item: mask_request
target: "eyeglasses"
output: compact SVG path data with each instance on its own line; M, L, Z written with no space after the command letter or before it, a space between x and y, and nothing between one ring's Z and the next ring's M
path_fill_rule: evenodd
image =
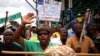
M50 34L48 33L38 33L39 36L46 35Z

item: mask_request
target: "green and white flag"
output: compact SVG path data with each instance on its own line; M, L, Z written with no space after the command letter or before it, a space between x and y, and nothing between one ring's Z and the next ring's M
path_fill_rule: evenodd
M9 16L8 17L8 21L12 21L16 19L21 18L21 12L19 12L13 15ZM5 19L6 17L2 18L0 18L0 24L4 23L5 21Z

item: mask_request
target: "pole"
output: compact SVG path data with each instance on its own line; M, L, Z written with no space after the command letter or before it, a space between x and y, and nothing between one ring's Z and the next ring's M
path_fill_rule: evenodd
M36 11L37 11L30 3L26 0L27 3Z
M91 18L89 17L91 17L90 13L90 9L87 9L85 15L83 27L82 32L80 38L80 44L82 41L82 39L86 31L85 30L86 24L88 24L89 23Z
M4 28L6 31L6 26L8 18L8 11L6 11L6 15L5 22L5 28Z
M72 8L72 1L74 0L68 0L68 8Z
M26 1L33 9L34 10L36 11L37 15L37 27L39 25L39 21L38 12L37 8L38 4L37 6L38 1L37 0L35 1L33 0L34 3L36 3L36 9L26 0Z
M37 20L37 26L39 26L39 21L38 12L37 8L38 10L38 0L36 0L36 8L37 18L36 22Z

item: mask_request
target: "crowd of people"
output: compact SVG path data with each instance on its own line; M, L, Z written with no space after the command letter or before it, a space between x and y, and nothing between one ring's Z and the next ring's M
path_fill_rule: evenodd
M41 25L37 27L29 25L30 26L26 26L26 24L31 24L32 22L31 20L35 17L33 13L28 13L27 15L23 17L22 22L20 25L16 22L12 21L11 26L7 27L7 26L2 26L0 29L0 35L3 35L3 42L0 42L0 56L26 56L24 53L23 55L17 54L19 55L15 54L16 55L10 54L3 54L2 52L3 50L8 51L21 51L38 52L45 52L46 54L46 56L76 56L76 53L99 53L100 51L100 33L98 24L94 23L96 22L91 22L87 24L86 23L85 31L83 28L84 22L83 24L78 22L77 21L77 20L72 21L71 24L67 25L68 26L64 26L60 23L57 23L56 27L54 28L48 27L50 26ZM44 54L28 54L30 55L26 55L29 56L44 56ZM83 29L85 33L82 36ZM6 27L6 29L4 28Z

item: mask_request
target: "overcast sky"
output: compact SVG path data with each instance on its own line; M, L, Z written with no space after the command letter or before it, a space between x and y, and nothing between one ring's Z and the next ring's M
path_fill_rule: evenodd
M25 0L0 0L0 16L1 14L1 13L5 13L5 11L8 11L10 15L11 14L18 12L22 12L22 14L29 12L34 12L34 10L29 6ZM33 1L34 0L27 0L32 4L35 8L35 5Z
M8 15L17 14L15 13L21 12L22 16L27 14L29 12L34 12L35 14L35 11L31 8L32 7L28 5L30 4L27 4L26 0L0 0L0 18L5 17L6 13L4 12L8 11L9 12ZM36 9L36 6L34 2L32 1L34 0L27 0L33 5ZM19 21L19 20L18 19L18 21Z

